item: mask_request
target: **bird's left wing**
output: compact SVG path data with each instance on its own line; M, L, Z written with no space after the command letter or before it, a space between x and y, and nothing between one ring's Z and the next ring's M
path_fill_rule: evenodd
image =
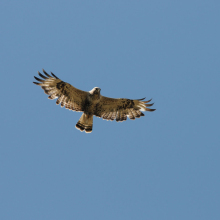
M145 98L141 99L132 100L130 99L120 98L118 99L101 96L101 100L100 101L96 106L94 110L94 115L98 116L96 117L101 117L106 120L112 120L121 121L125 121L127 118L127 116L132 120L136 119L134 118L139 118L145 115L140 111L155 111L155 109L146 108L151 106L154 104L147 104L152 100L144 101Z
M88 94L88 92L80 90L74 87L68 83L64 82L61 80L51 72L50 76L44 69L43 71L45 75L42 74L38 72L39 75L42 79L36 77L34 78L40 82L41 83L35 82L33 82L37 85L41 86L41 87L47 95L49 95L48 99L54 99L58 98L56 102L58 106L61 102L61 106L74 111L84 111L84 103Z

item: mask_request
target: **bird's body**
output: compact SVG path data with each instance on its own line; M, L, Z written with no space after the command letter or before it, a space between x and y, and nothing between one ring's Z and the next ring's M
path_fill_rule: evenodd
M93 122L93 115L100 117L104 119L109 120L123 121L127 119L127 116L133 120L140 117L145 115L140 111L152 111L156 110L147 108L154 104L146 104L152 100L142 101L145 99L140 99L134 100L121 98L119 99L109 98L101 95L100 93L101 89L97 87L88 92L80 90L74 87L68 83L64 82L57 77L51 72L52 76L47 73L43 69L44 75L38 72L38 73L44 80L35 77L36 80L40 81L40 83L34 82L36 84L41 86L45 93L49 95L48 99L54 99L58 98L55 104L61 104L61 107L64 107L70 110L84 112L76 125L76 128L87 133L92 132Z
M100 93L101 89L97 87L95 87L95 88L88 92L88 93L87 97L85 101L85 105L84 109L85 107L84 113L89 115L93 115L95 112L94 113L95 107L100 101L101 100L101 96Z

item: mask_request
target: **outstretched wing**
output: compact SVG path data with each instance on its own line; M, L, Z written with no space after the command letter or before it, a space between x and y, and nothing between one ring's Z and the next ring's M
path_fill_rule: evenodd
M116 119L116 121L124 121L127 119L127 115L131 120L135 120L135 118L139 118L145 115L140 111L155 111L155 109L146 108L151 106L154 104L148 104L151 100L146 101L142 101L146 98L134 100L121 98L119 99L110 98L102 96L100 101L96 106L96 107L94 111L94 115L101 117L106 120L112 120Z
M48 99L54 99L58 98L56 102L58 106L61 102L61 106L74 111L83 111L84 109L83 110L84 103L88 94L89 93L78 89L67 83L61 80L51 72L50 76L44 69L43 71L45 75L44 75L39 72L38 73L41 78L42 76L42 80L34 76L36 80L37 80L41 83L35 82L33 82L37 85L41 86L41 87L47 95L49 95Z

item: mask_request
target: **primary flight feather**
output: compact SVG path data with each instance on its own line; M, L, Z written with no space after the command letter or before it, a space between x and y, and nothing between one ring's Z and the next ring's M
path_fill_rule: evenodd
M51 72L50 76L44 69L43 71L44 75L38 72L39 76L43 79L40 79L34 76L34 77L38 82L34 82L35 84L40 86L49 97L49 99L57 99L56 103L57 105L61 104L61 107L64 107L70 110L84 112L76 125L76 128L87 133L92 132L93 122L93 115L100 117L106 120L124 121L127 119L127 115L131 120L138 118L145 115L140 111L155 111L155 109L147 108L154 104L147 104L152 100L144 101L145 98L141 99L134 100L122 98L117 98L119 99L105 97L100 94L101 89L97 87L88 92L80 90L65 82L61 80Z

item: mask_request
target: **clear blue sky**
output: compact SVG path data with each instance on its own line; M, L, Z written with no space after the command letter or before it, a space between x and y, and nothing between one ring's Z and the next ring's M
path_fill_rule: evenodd
M30 1L0 0L0 24L1 30L0 39L1 109L0 120L1 141L0 150L0 220L37 220L41 219L54 220L66 219L87 220L158 220L219 219L220 213L220 139L219 135L220 83L220 2L211 0L161 1L57 1ZM69 111L56 105L54 100L48 100L42 89L33 84L34 77L42 68L55 73L58 77L80 89L88 91L96 86L102 88L101 95L117 98L154 98L156 112L146 112L145 116L134 121L128 120L122 123L109 122L95 117L93 130L91 134L82 133L74 128L82 113Z

